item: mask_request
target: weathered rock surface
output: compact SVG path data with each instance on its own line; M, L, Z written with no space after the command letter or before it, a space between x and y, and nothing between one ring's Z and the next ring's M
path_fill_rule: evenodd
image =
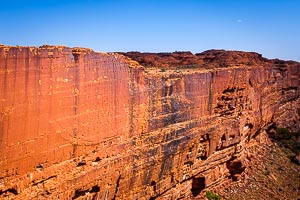
M125 56L115 53L96 53L89 49L58 46L26 47L14 47L0 46L0 194L0 198L15 199L165 199L191 198L198 195L205 187L221 184L229 178L237 179L244 169L243 163L247 154L247 146L250 140L274 124L283 125L296 129L300 127L296 108L300 108L299 91L300 64L292 61L268 60L255 53L219 51L208 51L198 54L184 53L180 56L153 54L157 62L151 67L160 66L170 70L147 69ZM146 65L151 62L147 60L149 55L137 53L140 59L127 53L126 55ZM161 57L168 57L162 62Z

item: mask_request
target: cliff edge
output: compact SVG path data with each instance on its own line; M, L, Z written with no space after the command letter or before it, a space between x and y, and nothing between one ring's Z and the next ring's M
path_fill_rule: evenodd
M238 180L245 169L249 156L249 149L254 139L262 137L265 133L282 126L295 132L300 130L298 111L300 107L299 91L300 64L293 61L269 60L256 53L218 50L212 50L197 54L186 52L162 53L155 54L134 52L124 53L98 53L86 48L71 48L63 46L17 47L0 46L0 198L9 199L185 199L200 198L206 189Z

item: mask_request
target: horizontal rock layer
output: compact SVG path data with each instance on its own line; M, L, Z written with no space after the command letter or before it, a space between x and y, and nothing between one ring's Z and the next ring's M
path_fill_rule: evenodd
M242 172L243 166L244 150L250 139L278 121L283 115L288 126L296 127L294 121L299 106L299 84L300 64L296 62L288 62L277 60L268 60L255 53L216 51L208 51L195 56L203 63L191 69L167 70L147 69L129 58L117 53L96 53L89 49L58 46L26 47L14 47L0 46L0 198L15 199L164 199L190 198L197 195L206 187L217 184ZM239 57L247 58L245 62L240 62ZM146 59L148 55L138 54ZM226 63L218 65L219 60ZM130 56L138 61L135 56Z

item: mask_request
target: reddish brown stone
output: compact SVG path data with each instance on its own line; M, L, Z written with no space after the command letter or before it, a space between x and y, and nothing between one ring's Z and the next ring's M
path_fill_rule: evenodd
M189 198L199 193L204 188L230 178L238 177L242 171L244 158L247 154L244 150L250 140L282 116L290 116L287 121L293 117L290 111L299 108L299 81L300 67L299 63L276 60L268 60L255 53L216 51L209 51L194 55L190 53L151 54L151 62L157 61L154 65L165 66L167 70L159 72L154 68L145 68L129 58L117 53L96 53L89 49L57 46L27 47L14 47L0 46L0 198L15 199L69 199L73 198L84 199L148 199L152 198L163 199ZM127 55L139 61L148 59L148 55L136 53L139 57ZM166 62L160 61L167 56Z

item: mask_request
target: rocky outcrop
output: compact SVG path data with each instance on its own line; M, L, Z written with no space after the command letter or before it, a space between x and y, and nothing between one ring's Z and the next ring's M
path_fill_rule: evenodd
M181 51L170 53L145 53L135 52L119 53L131 58L135 60L144 66L149 67L158 67L164 69L201 68L205 68L228 67L233 65L237 66L244 65L244 66L263 65L268 59L263 58L261 54L255 53L253 52L251 53L239 51L212 50L209 50L201 53L193 54L190 52Z
M250 140L271 126L285 124L297 129L298 124L297 108L300 108L299 97L299 85L300 63L288 61L268 60L255 53L219 51L209 51L194 55L190 53L158 54L150 55L155 57L155 66L148 65L149 55L138 53L139 59L129 54L105 53L97 53L89 49L58 46L26 47L14 47L0 46L0 184L0 197L10 199L165 199L192 198L202 192L204 188L239 178L244 169L243 162L247 154L245 148ZM144 67L132 59L152 67L160 67L165 70ZM158 59L167 57L165 61Z

